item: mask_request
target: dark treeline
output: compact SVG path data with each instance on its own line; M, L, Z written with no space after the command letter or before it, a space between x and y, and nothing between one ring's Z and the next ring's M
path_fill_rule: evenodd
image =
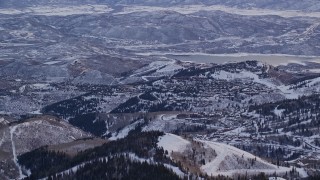
M102 136L107 130L105 121L101 120L99 120L96 113L90 113L86 114L77 115L73 118L71 118L69 119L69 123L87 132L89 132L97 136Z
M99 102L99 100L94 98L88 99L84 98L87 96L93 95L92 93L88 93L71 99L69 99L52 104L45 107L41 110L43 114L48 114L52 115L65 119L71 118L76 116L89 113L93 113L97 112L97 105Z
M112 141L101 146L81 152L74 157L70 157L65 154L58 152L50 151L47 147L43 147L30 152L24 154L18 157L19 164L23 165L26 169L30 169L32 174L29 178L34 179L41 178L55 174L78 165L82 163L105 157L108 157L123 153L133 153L141 158L153 158L157 162L162 162L170 164L174 164L170 159L166 157L163 149L157 147L158 137L164 134L161 132L140 132L132 131L126 138L117 140L118 141Z
M240 70L247 70L253 72L257 72L261 70L262 70L263 74L260 75L265 77L266 73L264 73L266 68L258 66L258 61L247 61L245 62L231 63L219 65L215 65L215 66L209 68L205 68L193 67L186 69L182 70L173 76L175 78L186 77L191 76L195 76L204 75L209 72L210 73L214 73L217 71L223 70L227 70L229 72L236 72Z
M260 131L264 130L269 131L277 129L282 128L284 132L293 132L294 135L309 137L319 133L320 125L320 96L315 94L310 96L303 96L297 99L287 100L282 101L273 103L269 103L260 105L254 105L249 107L249 111L254 111L262 116L266 120L269 122L273 122L273 126L271 128L267 123L262 124L258 124ZM281 116L275 114L275 109L282 110ZM300 146L299 142L296 146ZM300 123L304 121L306 123Z
M69 180L75 179L79 180L98 179L116 179L137 180L135 179L148 180L152 179L157 180L176 180L180 179L179 176L167 168L162 164L150 163L145 161L143 162L133 160L127 155L117 155L107 159L103 159L94 161L81 166L75 172L71 171L67 173L63 174L58 174L60 175L50 177L49 179L71 179Z
M282 109L286 110L282 113L287 114L289 114L293 112L297 112L297 111L301 112L304 110L312 110L316 112L319 111L320 105L320 96L315 94L316 95L307 96L303 96L297 99L290 99L277 102L273 103L268 103L260 105L254 105L249 107L249 111L255 111L265 116L272 116L274 115L273 110L277 107L278 109Z

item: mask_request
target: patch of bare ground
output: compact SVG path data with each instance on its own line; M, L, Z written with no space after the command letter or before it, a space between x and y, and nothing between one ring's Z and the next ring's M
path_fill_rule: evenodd
M95 147L100 146L108 142L107 140L98 138L88 138L84 139L80 139L69 143L65 143L56 145L49 146L49 150L60 152L63 152L70 156L74 156L78 154L80 152L85 150L94 148Z
M190 140L191 144L187 146L186 150L183 153L179 152L172 152L171 156L175 162L176 162L181 165L184 169L195 174L202 174L204 175L200 168L201 166L206 164L207 163L212 161L217 155L215 151L211 148L205 145L204 143L192 140Z
M294 76L290 73L284 71L280 71L275 68L271 67L268 72L268 75L273 79L275 79L285 84L290 84L290 82L295 80Z

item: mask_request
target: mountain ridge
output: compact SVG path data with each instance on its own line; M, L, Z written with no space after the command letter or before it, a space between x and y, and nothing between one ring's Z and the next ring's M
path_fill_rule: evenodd
M42 0L0 0L0 7L4 8L15 7L27 7L41 5L70 5L93 4L104 4L112 6L123 5L139 5L162 6L190 5L223 5L231 7L237 7L246 9L255 8L271 9L284 10L296 10L311 11L315 12L320 10L320 2L312 0L298 1L300 0L291 0L289 4L286 0L226 0L228 1L220 0L122 0L118 1L114 0L71 0L67 1L59 0L52 0L48 1Z

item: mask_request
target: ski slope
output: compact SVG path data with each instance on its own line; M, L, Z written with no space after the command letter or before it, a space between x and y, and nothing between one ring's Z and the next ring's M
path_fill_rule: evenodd
M232 177L233 175L246 173L249 175L257 174L263 172L267 174L272 174L276 172L278 174L284 174L288 171L290 171L290 168L284 167L278 167L265 161L260 158L253 155L245 151L239 149L232 146L220 143L207 141L201 141L216 151L217 157L212 161L201 167L202 170L209 175L215 176L222 175ZM246 166L240 167L240 162L245 162L245 164L251 164L251 160L254 160L254 165L250 166L251 167ZM238 160L242 160L240 161L238 162Z
M203 143L205 147L208 147L215 151L217 155L212 161L206 160L206 164L201 166L200 168L203 173L214 176L222 175L232 177L239 174L243 174L254 175L263 172L270 175L274 174L281 175L291 170L291 168L278 166L272 164L267 162L262 159L251 154L245 151L239 149L232 146L216 142L207 141L199 140L195 140ZM179 152L183 154L187 149L193 146L190 146L191 142L179 136L172 134L166 133L165 135L159 138L158 146L169 152L169 156L173 152Z
M187 147L190 143L190 142L186 140L179 136L173 134L167 133L164 136L160 137L158 144L159 147L163 147L163 149L168 151L169 153L174 152L183 152Z

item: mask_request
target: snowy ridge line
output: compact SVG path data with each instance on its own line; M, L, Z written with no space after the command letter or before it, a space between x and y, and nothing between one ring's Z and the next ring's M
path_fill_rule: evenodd
M108 157L104 157L102 158L98 158L94 160L84 162L80 164L70 168L61 172L55 174L56 177L57 176L63 175L62 176L66 174L70 174L72 171L73 173L79 171L77 170L87 164L93 163L95 161L103 161L105 159L106 161ZM54 176L49 176L51 177L42 178L41 180L48 180L50 178L50 179L54 177Z
M153 158L146 159L142 158L139 158L136 154L132 153L128 153L128 154L131 159L131 160L135 160L139 162L148 162L150 164L162 164L167 168L171 170L179 176L182 177L184 177L186 174L181 171L178 167L173 166L169 164L163 163L159 163L154 161Z
M258 8L244 9L219 5L213 5L209 6L201 5L185 5L181 6L162 7L158 6L126 6L119 12L113 13L113 15L124 15L133 13L144 12L167 11L171 11L186 15L193 14L202 11L222 11L228 13L246 16L277 16L286 18L299 17L320 18L320 12L305 12L297 10L274 10ZM38 6L21 9L10 8L8 9L0 9L0 14L12 15L25 14L29 14L51 16L64 16L86 14L98 14L109 13L115 10L106 5L88 4L89 5L67 6L62 7L56 6Z
M19 155L29 152L38 148L45 145L56 145L55 143L59 144L63 143L67 143L73 141L75 137L80 138L80 132L83 137L82 131L78 129L72 128L70 125L68 128L62 120L60 124L59 123L50 125L52 120L47 118L36 118L32 120L27 120L27 121L19 124L15 124L5 128L9 131L6 141L12 145L8 147L11 148L9 152L13 154L6 158L16 166L15 170L17 175L15 178L18 179L22 179L30 175L30 170L27 169L20 164L18 159ZM26 140L22 137L28 137L31 133L32 137ZM36 145L29 142L34 142L35 139ZM0 141L2 141L1 136L0 137Z

